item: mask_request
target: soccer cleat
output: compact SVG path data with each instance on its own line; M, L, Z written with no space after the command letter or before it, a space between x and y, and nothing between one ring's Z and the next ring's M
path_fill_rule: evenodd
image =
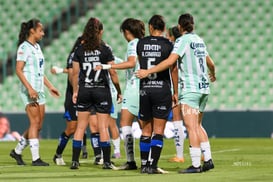
M181 174L190 173L201 173L202 171L202 170L201 166L197 167L197 168L193 166L191 166L186 169L178 171L178 173L183 173Z
M160 168L155 168L149 167L147 172L149 173L147 174L166 174L169 172L167 171L166 171Z
M121 170L133 170L137 169L136 162L134 161L130 162L127 162L118 168Z
M120 153L114 153L112 156L112 158L118 159L122 158L121 157Z
M185 161L184 157L179 158L179 157L176 156L168 160L171 162L173 162L184 163Z
M79 169L79 164L80 166L79 162L75 161L72 161L70 168L71 169L75 170L73 169Z
M202 169L204 172L214 168L214 165L212 159L208 160L207 162L205 161L202 167Z
M88 152L83 152L82 155L82 159L87 159L88 157Z
M120 169L115 166L114 165L112 162L108 163L110 162L105 162L103 165L102 169L109 169L118 170Z
M57 165L62 165L60 166L65 165L66 165L66 164L63 159L61 155L59 155L55 154L53 158L54 163Z
M11 149L10 156L16 160L18 166L19 165L26 165L22 158L22 155L17 154L14 149L12 151Z
M94 164L97 165L102 165L103 163L103 159L100 157L96 157L94 161Z
M32 162L32 166L49 166L49 164L43 161L39 158L37 160L33 161Z

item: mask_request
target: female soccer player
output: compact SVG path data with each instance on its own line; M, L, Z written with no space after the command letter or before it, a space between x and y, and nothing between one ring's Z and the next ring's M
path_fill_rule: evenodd
M181 76L183 83L182 91L178 97L181 105L181 110L184 122L188 132L190 147L190 153L192 164L189 168L179 171L181 173L199 173L203 171L207 171L214 168L214 165L212 161L210 145L206 131L202 126L202 118L206 103L210 92L209 85L209 78L212 83L216 80L215 71L215 66L213 61L207 52L205 43L198 35L193 32L194 28L194 20L192 15L187 13L180 16L178 22L180 31L183 36L177 39L175 43L174 48L170 56L160 64L147 70L140 70L135 74L140 78L144 78L151 74L159 72L171 66L181 57L182 61L180 65L183 71ZM204 163L201 168L201 149L204 156Z
M163 141L164 131L167 119L172 108L171 78L170 77L169 68L157 73L151 74L147 77L140 80L140 101L139 118L141 121L142 135L140 139L141 165L141 173L158 174L166 173L158 167L158 163L163 146ZM149 30L150 34L151 35L139 40L137 47L137 54L139 59L140 69L148 69L155 66L168 57L172 50L173 44L166 38L163 35L165 28L165 22L163 17L159 15L153 15L149 21ZM148 159L150 152L150 160Z
M103 24L96 18L91 17L88 21L84 29L82 36L82 43L75 52L73 59L73 74L72 78L73 94L73 102L77 104L78 118L78 122L76 131L74 135L73 144L73 152L71 169L78 169L79 165L79 157L83 135L88 124L88 120L91 108L95 110L98 121L98 125L100 136L100 144L103 154L103 169L117 169L110 161L111 146L110 145L110 138L108 130L110 119L110 115L112 104L111 94L109 84L109 73L118 93L118 98L121 98L121 92L117 74L114 69L106 70L101 70L95 71L96 65L111 63L114 59L111 48L106 44L102 40L103 28Z
M38 43L44 35L44 31L42 23L36 19L32 19L27 22L23 22L21 25L21 30L19 36L18 49L17 54L16 73L20 81L20 94L25 106L25 108L30 124L29 128L24 132L23 136L20 140L15 149L11 151L10 156L15 159L18 165L25 165L25 163L22 159L21 153L26 147L29 143L32 156L32 166L48 166L49 164L41 160L39 153L39 132L42 127L45 111L45 98L44 85L46 85L53 96L57 97L60 95L58 91L50 82L47 78L44 73L44 66L45 62L43 54L41 49Z
M134 140L132 130L132 126L134 119L138 117L139 103L139 79L135 77L134 73L138 68L138 63L136 49L137 44L139 40L144 37L145 33L145 26L143 22L139 20L132 18L126 18L122 23L119 30L123 33L124 37L128 42L127 47L126 62L120 61L120 63L108 65L102 65L103 69L111 68L118 69L126 69L126 81L127 79L126 87L124 93L121 111L121 122L120 120L121 129L124 141L125 153L126 153L127 161L124 165L119 167L121 169L128 170L132 170L137 169L136 163L134 157ZM118 59L114 61L117 62Z
M179 162L183 163L184 161L184 141L186 136L185 133L185 128L183 125L182 118L181 109L179 104L174 104L172 110L172 118L174 129L174 139L176 151L176 156L170 159L169 161L172 162ZM166 36L170 41L174 43L176 39L180 37L181 35L177 26L175 26L168 29ZM181 59L179 59L172 67L171 69L173 70L172 73L179 74L182 72L179 72L183 70L179 69L178 70L178 66L181 61ZM182 85L182 81L180 77L176 80L172 79L173 83L178 85L178 91L178 93L180 89L179 89ZM178 78L173 76L172 76L172 78Z

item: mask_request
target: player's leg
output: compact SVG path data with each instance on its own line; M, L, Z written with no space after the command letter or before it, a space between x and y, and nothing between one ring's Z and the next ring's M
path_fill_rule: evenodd
M178 172L180 173L197 173L202 172L201 167L201 156L200 141L198 131L199 133L199 125L198 120L199 114L199 110L190 106L186 104L182 104L181 107L182 114L183 120L187 129L188 133L189 139L190 148L189 149L192 162L192 166L191 166L185 170L182 170Z
M23 134L19 141L18 142L15 148L11 150L10 155L10 156L16 160L17 165L26 165L22 158L22 153L25 148L29 145L28 136L28 128Z
M175 162L179 162L183 163L184 161L184 147L185 133L182 120L181 107L179 103L178 105L174 106L172 110L173 114L173 118L174 134L174 140L176 151L176 156L170 159L170 161Z
M119 168L126 170L132 170L137 169L134 153L134 140L132 128L132 124L135 117L128 109L122 109L121 112L121 118L120 122L122 135L123 136L125 153L127 160L127 162Z
M161 172L157 170L158 168L158 163L161 153L163 147L163 143L164 131L166 123L166 119L153 118L153 135L151 139L151 152L150 167L148 171L149 174L160 174Z
M140 150L141 166L141 173L148 173L148 169L150 165L149 160L149 156L151 147L151 143L152 127L152 120L143 122L145 121L140 120L140 125L142 129L142 134L140 138L139 146Z
M82 157L83 159L87 159L88 155L86 142L87 142L86 130L83 137L82 152Z
M120 139L119 130L116 122L116 118L110 117L109 129L110 129L111 136L114 149L114 155L113 153L112 158L119 158L121 157L120 152Z
M100 161L102 160L101 149L100 145L99 144L100 139L100 135L98 127L98 122L96 114L96 112L92 111L89 117L89 121L90 133L91 133L90 136L91 146L93 150L94 156L95 157L94 164L97 165L104 164Z
M214 165L212 160L211 149L207 133L206 132L202 125L203 113L206 104L208 99L208 95L204 95L201 97L200 108L199 110L201 111L199 114L199 128L200 142L201 151L204 157L204 163L202 167L203 172L204 171L207 171L214 168Z
M89 111L79 111L78 114L78 121L76 130L74 134L73 145L72 163L70 169L78 169L79 165L79 158L81 150L82 144L83 136L87 127L90 113Z
M26 111L30 122L29 133L28 131L29 143L32 156L32 165L35 166L49 166L49 164L41 160L39 152L39 131L41 130L43 122L45 110L45 106L44 104L40 105L37 103L32 103L34 104L30 104L26 107Z
M101 113L97 112L96 115L97 115L99 132L100 134L100 146L102 150L103 154L103 169L116 169L116 167L112 165L110 160L111 152L110 137L109 132L110 114L106 113Z

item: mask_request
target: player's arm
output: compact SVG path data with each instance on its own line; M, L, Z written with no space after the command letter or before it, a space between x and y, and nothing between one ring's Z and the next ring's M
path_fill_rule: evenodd
M63 68L56 66L52 66L51 70L50 70L52 74L59 74L64 73L68 73L68 69L67 68Z
M79 64L78 62L73 61L73 68L71 80L72 80L73 94L73 98L72 96L73 103L76 103L77 99L78 89L78 77L80 69Z
M175 105L177 104L178 100L178 67L176 63L171 67L171 75L173 86L173 92L174 90L173 97L173 101Z
M73 74L73 69L72 68L68 68L67 70L68 78L69 81L72 86L72 84L73 80L72 82Z
M176 62L179 57L180 56L174 53L171 53L169 57L163 61L161 62L157 65L146 70L142 69L141 69L136 72L136 76L141 79L146 77L150 74L160 72L170 67Z
M121 90L120 86L119 81L118 75L115 69L109 69L109 72L112 82L114 85L117 91L118 95L117 100L121 100L122 99ZM110 64L112 63L111 61Z
M16 75L17 75L19 79L28 91L31 98L33 95L29 92L36 92L32 87L30 83L27 80L23 72L24 66L25 66L25 62L23 61L17 61L16 64Z
M50 92L52 96L59 97L60 95L59 91L58 91L48 79L44 74L44 84L46 85Z
M134 68L136 64L136 56L129 56L127 60L127 61L121 63L115 64L114 61L111 65L111 68L116 69L123 69Z
M208 67L209 71L209 77L212 82L216 81L215 69L215 65L213 60L212 59L208 54L206 57L206 63Z

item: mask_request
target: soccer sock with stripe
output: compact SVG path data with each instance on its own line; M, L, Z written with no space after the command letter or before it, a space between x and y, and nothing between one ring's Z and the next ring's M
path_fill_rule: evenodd
M73 145L72 143L73 147L72 152L73 152L72 157L72 161L74 161L79 162L79 158L81 150L82 142L81 140L73 140Z
M141 166L143 167L148 165L149 151L150 153L151 143L151 137L147 136L143 136L143 134L140 138L140 150L141 162Z
M86 131L83 136L83 143L82 148L82 152L85 153L87 152L86 143Z
M103 154L103 159L104 163L110 163L111 161L110 162L111 148L110 141L105 141L107 142L100 142L100 146L102 150Z
M90 135L91 145L93 149L94 155L96 158L101 158L101 148L99 144L100 138L100 134L98 133L91 133Z
M132 127L130 126L125 126L121 128L122 133L124 141L124 146L127 159L128 163L129 162L135 161L134 156L134 140L132 132Z
M56 152L57 155L61 155L63 152L67 144L70 137L71 136L67 136L64 131L60 136L59 139L59 143L57 147Z
M151 142L151 164L152 168L156 169L157 167L158 161L160 157L161 152L163 147L163 135L161 135L157 134L153 136Z
M15 150L15 153L21 155L23 150L28 146L29 142L29 141L22 136L17 144L17 145L14 150Z
M176 156L179 158L183 158L184 144L185 134L183 130L183 125L182 120L178 121L173 121L174 131L174 139L176 151Z

